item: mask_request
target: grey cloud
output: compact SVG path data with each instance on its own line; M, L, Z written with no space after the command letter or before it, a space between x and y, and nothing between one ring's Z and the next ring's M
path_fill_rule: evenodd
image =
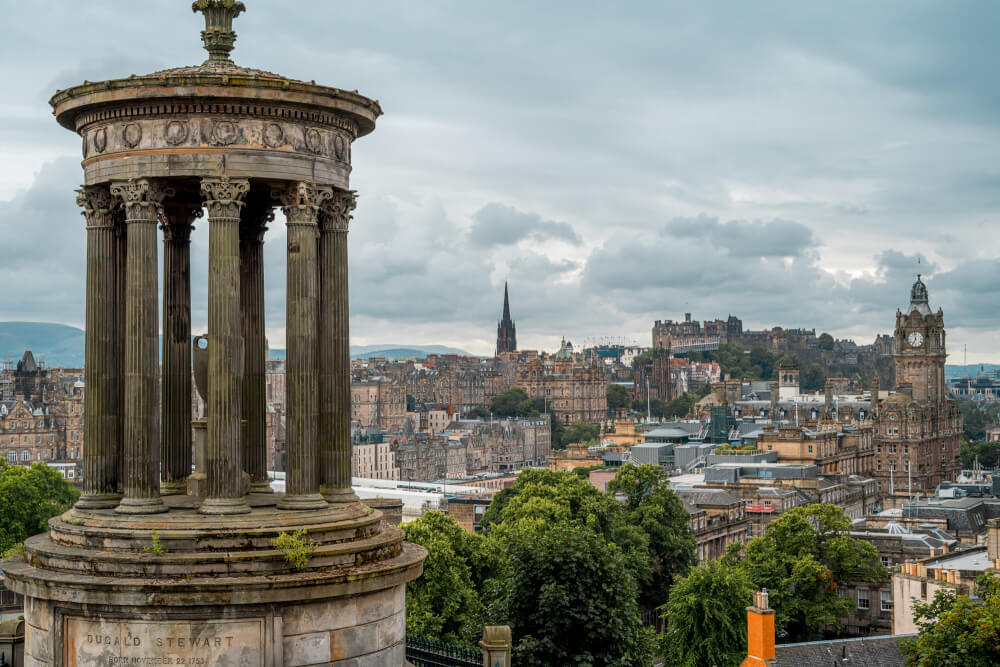
M676 218L665 225L664 230L667 235L677 238L698 239L726 249L731 257L770 257L774 258L798 256L819 244L811 230L800 223L778 219L767 222L734 220L722 223L716 218L702 215L696 218Z
M487 204L472 215L473 223L469 231L469 240L474 246L487 247L502 245L512 245L524 240L542 241L551 240L563 241L578 247L583 242L570 223L544 220L537 214L523 212L509 206L493 202Z

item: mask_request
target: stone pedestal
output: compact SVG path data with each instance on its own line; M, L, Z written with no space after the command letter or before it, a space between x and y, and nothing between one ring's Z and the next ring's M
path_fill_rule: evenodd
M421 547L402 542L402 531L382 524L380 513L356 504L328 510L300 512L275 509L273 494L250 495L251 514L215 518L212 526L196 510L197 502L184 503L182 495L164 497L171 510L138 522L133 516L126 521L111 510L90 511L72 510L51 521L51 531L26 541L29 562L16 561L5 564L6 586L25 596L25 665L63 667L121 665L204 665L265 667L402 665L405 651L405 583L419 575L426 552ZM272 543L280 534L300 531L311 551L301 570L286 559L288 550L276 549Z

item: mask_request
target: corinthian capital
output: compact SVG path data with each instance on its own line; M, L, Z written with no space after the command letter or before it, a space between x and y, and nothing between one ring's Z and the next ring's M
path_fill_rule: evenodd
M291 184L287 188L280 190L275 193L281 204L288 224L316 224L320 207L333 196L333 189L329 186L299 181Z
M112 213L113 202L108 185L97 185L95 186L83 186L77 190L76 203L83 208L82 214L85 218L88 227L111 227L113 222Z
M155 220L161 204L165 198L174 194L174 190L166 186L159 180L141 178L125 181L113 182L110 187L110 194L120 199L124 205L127 221L134 220Z
M331 198L322 206L320 219L321 231L326 232L347 232L349 223L352 218L351 212L356 208L357 196L355 191L336 190Z
M203 178L201 184L201 191L206 196L205 205L208 210L208 218L230 218L239 219L240 211L244 204L244 198L249 191L249 181L245 179L230 180L226 175L218 178Z

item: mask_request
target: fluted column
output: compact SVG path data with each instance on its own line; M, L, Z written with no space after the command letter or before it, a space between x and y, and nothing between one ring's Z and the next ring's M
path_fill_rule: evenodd
M240 443L241 395L244 355L240 318L240 265L239 232L240 211L249 188L248 180L221 178L203 178L200 188L205 195L209 227L208 348L209 362L207 414L208 427L206 453L206 497L198 512L206 514L232 514L249 512L250 508L243 493L243 472Z
M78 192L77 202L84 210L87 226L86 325L85 354L86 388L84 403L84 450L83 455L84 491L75 506L81 509L113 508L119 504L118 481L119 404L116 389L116 356L115 297L117 249L113 226L111 194L107 185L82 187Z
M158 326L157 223L160 202L168 192L156 182L148 179L131 179L126 182L112 182L111 193L121 199L124 205L127 230L126 307L124 332L125 344L125 381L123 469L123 496L116 512L132 514L146 514L167 511L158 490L159 448Z
M279 193L287 223L286 370L286 436L287 448L286 471L286 494L278 504L281 509L319 509L328 506L319 491L319 472L317 467L318 377L318 308L317 223L319 207L333 195L331 187L299 182L291 185Z
M270 203L253 201L243 209L240 230L240 294L242 331L245 347L245 365L242 389L242 409L243 429L241 443L244 469L250 477L250 491L254 493L272 493L267 473L266 406L266 349L264 307L263 241L267 223L275 218Z
M161 458L162 462L160 490L162 495L185 494L187 479L191 473L192 460L191 399L191 333L190 236L193 220L202 215L202 209L188 204L165 205L163 231L163 330L162 341Z
M351 214L356 204L355 192L338 190L323 207L320 220L319 257L320 294L319 342L320 398L318 444L320 485L322 495L329 503L347 503L359 501L351 486L351 446L350 439L351 405L349 338L349 309L347 233Z
M126 311L127 227L124 207L119 201L112 212L115 241L115 267L114 304L115 350L114 360L113 391L117 405L116 443L115 458L117 462L117 492L119 496L124 492L124 472L125 364L125 333Z

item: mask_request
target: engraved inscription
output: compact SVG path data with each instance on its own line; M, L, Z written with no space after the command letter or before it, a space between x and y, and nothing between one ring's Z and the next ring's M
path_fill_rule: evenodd
M123 619L104 619L94 620L67 615L64 619L64 649L63 664L67 667L82 667L114 665L175 665L193 666L238 665L242 667L264 667L264 618L217 621L198 621L176 620L146 621Z

